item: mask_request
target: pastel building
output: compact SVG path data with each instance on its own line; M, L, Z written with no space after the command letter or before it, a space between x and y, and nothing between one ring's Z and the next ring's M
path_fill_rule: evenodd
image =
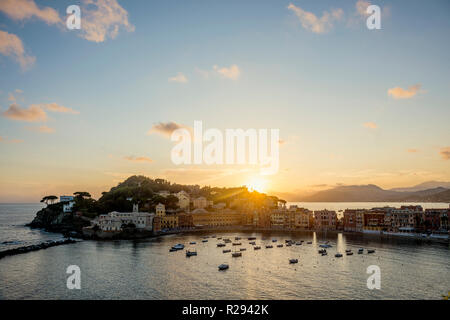
M314 216L315 220L316 228L320 230L336 230L337 222L337 215L335 211L331 211L324 209L326 210L322 210L314 211Z

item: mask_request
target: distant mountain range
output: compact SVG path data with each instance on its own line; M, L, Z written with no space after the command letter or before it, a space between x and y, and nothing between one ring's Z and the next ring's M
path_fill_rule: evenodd
M320 191L312 195L299 197L298 201L313 202L407 202L450 202L450 182L441 182L431 181L409 188L398 188L389 190L385 190L375 185L370 184L366 185L340 186L331 189Z

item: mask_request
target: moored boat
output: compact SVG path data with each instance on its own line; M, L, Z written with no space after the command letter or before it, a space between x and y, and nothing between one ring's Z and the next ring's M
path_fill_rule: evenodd
M217 247L224 247L227 245L224 243L219 243L218 242Z
M358 254L362 254L364 251L363 247L362 249L361 247L358 251Z
M350 252L346 252L346 255L353 255L353 252L349 251Z
M242 255L242 253L240 252L233 252L232 255L232 257L241 257Z
M254 250L258 250L262 248L260 246L256 246L255 245Z
M224 248L223 253L228 253L232 251L229 249L225 249Z
M340 253L336 253L335 256L335 257L340 258L338 257L342 257L344 256Z
M289 259L289 263L292 264L298 263L298 259Z
M195 256L197 256L197 252L196 251L192 251L188 250L186 252L186 257Z
M227 264L222 264L218 266L218 268L221 272L221 270L225 270L229 268L229 265Z
M279 248L283 247L283 244L278 244L277 247Z
M312 244L312 241L308 241L307 244Z
M240 251L246 251L246 248L240 248Z
M240 243L234 243L231 245L236 246L240 245L243 243L238 242Z
M375 250L373 249L368 249L367 252L368 254L375 253Z
M273 248L273 246L271 245L267 245L264 247L269 248Z
M190 242L191 245L195 245L196 243L197 242L194 241Z
M256 245L256 242L254 241L250 241L249 244L254 245Z

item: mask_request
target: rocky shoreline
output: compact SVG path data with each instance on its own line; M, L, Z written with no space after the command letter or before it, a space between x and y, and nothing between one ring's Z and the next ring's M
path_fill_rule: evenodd
M46 249L52 247L63 245L76 243L77 241L69 238L69 239L53 241L52 240L39 244L21 247L19 248L9 249L4 251L0 251L0 259L9 256L20 254Z

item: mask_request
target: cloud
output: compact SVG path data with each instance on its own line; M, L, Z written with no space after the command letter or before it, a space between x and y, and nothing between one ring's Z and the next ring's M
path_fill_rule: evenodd
M440 150L440 154L443 159L446 160L450 160L450 147L445 147Z
M160 122L154 125L153 125L151 129L149 130L147 134L151 134L156 133L169 137L171 136L172 132L178 129L183 128L190 130L192 129L188 127L174 122L168 122L166 123Z
M416 153L420 151L417 149L407 149L407 152L410 153Z
M362 125L365 127L371 129L375 129L377 128L377 124L376 124L373 122L367 122Z
M128 20L128 12L118 4L117 0L83 0L83 12L81 26L81 36L88 41L99 42L104 42L107 38L114 39L118 34L121 28L129 32L133 32L135 28Z
M12 144L23 143L24 141L20 139L7 139L0 136L0 143L8 143Z
M170 82L185 83L189 82L188 81L188 80L184 74L180 72L176 75L177 76L171 77L167 80Z
M41 133L51 134L55 132L55 129L53 128L51 128L45 125L37 127L27 127L28 130Z
M294 5L291 2L287 8L292 11L298 18L303 28L318 34L325 33L329 32L333 27L335 22L341 20L343 17L344 13L342 9L332 9L331 13L327 11L324 11L322 17L318 18L315 14L306 11L301 8Z
M392 88L388 90L388 95L393 97L395 99L408 99L413 97L416 96L419 91L421 87L420 83L415 85L411 86L407 89L405 89L398 87Z
M358 0L355 5L357 13L358 14L363 17L367 17L369 15L367 12L367 8L372 4L368 1L362 0Z
M45 109L52 112L64 113L75 114L79 114L79 112L67 107L60 105L59 105L56 103L51 103L49 104L41 104L40 106Z
M39 8L33 0L2 0L0 3L0 11L6 14L10 18L14 20L18 20L22 21L27 20L32 18L36 18L45 22L50 25L54 24L63 23L57 11L51 7L47 7Z
M27 109L22 108L13 102L7 110L2 113L3 116L9 119L18 121L35 122L46 121L47 117L46 112L38 105L32 105Z
M32 56L28 55L25 51L24 46L20 38L13 34L0 30L0 54L4 55L16 61L21 66L22 70L26 70L33 65L36 59Z
M241 72L238 66L234 64L228 68L225 67L221 68L216 65L213 68L216 72L225 78L227 78L233 80L237 80L239 77Z
M153 160L147 157L137 157L131 156L128 156L124 157L124 159L129 161L136 162L146 162L150 163L154 161Z

